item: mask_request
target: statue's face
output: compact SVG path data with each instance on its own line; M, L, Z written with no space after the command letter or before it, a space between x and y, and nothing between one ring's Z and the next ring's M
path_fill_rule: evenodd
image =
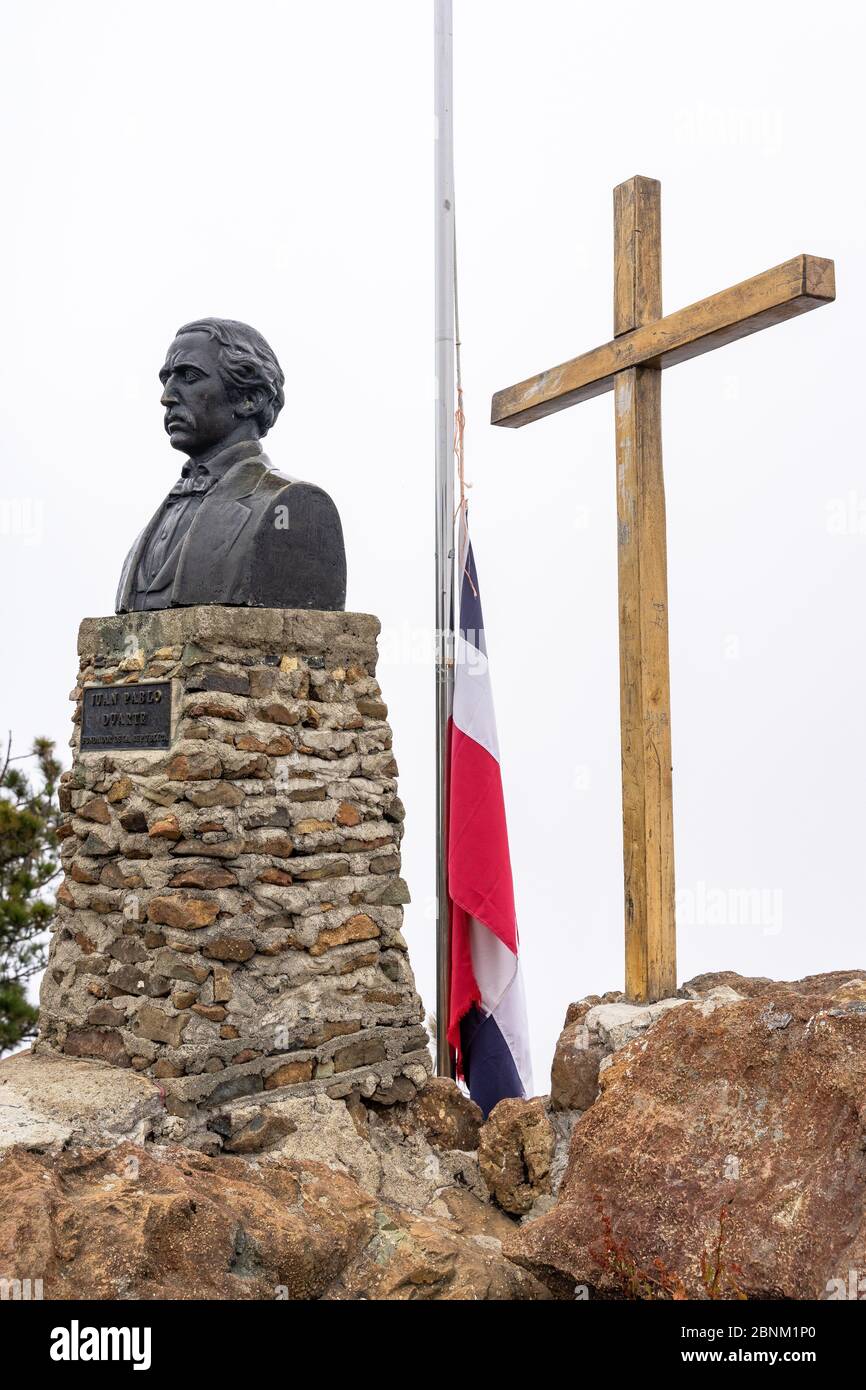
M195 457L216 448L236 431L238 424L238 409L218 371L219 344L202 332L191 332L177 337L170 346L160 376L163 387L161 402L165 409L165 428L173 447Z

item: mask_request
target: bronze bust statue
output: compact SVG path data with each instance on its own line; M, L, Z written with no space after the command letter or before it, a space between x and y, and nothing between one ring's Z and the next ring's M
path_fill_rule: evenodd
M179 328L160 373L166 430L172 446L189 456L181 476L126 557L117 593L116 612L208 604L340 610L345 607L346 565L341 523L334 503L322 489L276 471L260 444L284 405L284 376L273 350L257 331L238 321L204 318Z

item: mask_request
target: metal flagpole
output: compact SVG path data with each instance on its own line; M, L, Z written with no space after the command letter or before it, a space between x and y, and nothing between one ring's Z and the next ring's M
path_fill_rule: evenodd
M437 992L436 1021L437 1074L452 1076L451 1056L447 1035L450 995L450 909L447 878L447 734L453 694L454 610L454 353L454 187L452 97L452 0L434 0L435 194L435 370L436 374L435 455L436 791Z

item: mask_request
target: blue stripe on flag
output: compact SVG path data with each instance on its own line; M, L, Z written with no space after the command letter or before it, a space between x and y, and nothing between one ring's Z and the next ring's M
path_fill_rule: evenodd
M460 633L466 642L474 646L486 655L486 645L484 635L484 626L477 575L471 542L467 548L465 565L461 577L460 614Z
M481 1109L485 1119L500 1100L511 1097L523 1098L524 1090L512 1054L492 1014L486 1015L474 1004L461 1021L461 1046L464 1074L471 1098Z

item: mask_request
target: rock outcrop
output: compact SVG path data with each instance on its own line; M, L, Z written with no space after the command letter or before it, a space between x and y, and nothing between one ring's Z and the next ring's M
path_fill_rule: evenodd
M45 1298L123 1298L534 1299L550 1297L546 1288L501 1253L514 1222L492 1203L478 1165L481 1111L451 1082L437 1078L411 1101L380 1104L318 1093L245 1098L229 1102L211 1114L212 1153L175 1142L185 1125L166 1108L163 1088L146 1076L92 1059L22 1054L0 1063L0 1278L42 1279Z
M143 1147L126 1143L103 1150L77 1150L54 1158L13 1147L0 1162L0 1267L8 1279L41 1277L46 1299L397 1299L537 1299L549 1296L535 1278L503 1258L495 1211L489 1225L474 1229L458 1216L423 1217L375 1197L350 1176L317 1163L272 1162L265 1171L241 1158L213 1158L180 1148Z
M852 1270L866 1268L866 974L845 971L789 983L742 979L728 972L695 980L644 1029L634 1030L634 1018L604 1015L597 1003L585 1010L585 1022L608 1033L599 1074L600 1094L575 1123L567 1171L555 1206L536 1220L526 1221L505 1246L510 1256L564 1296L583 1284L596 1295L621 1297L643 1284L658 1293L678 1289L688 1297L714 1296L801 1299L828 1298ZM630 1008L617 1003L600 1008Z
M20 1056L0 1063L0 1131L8 1145L0 1156L0 1277L42 1278L46 1297L145 1298L496 1299L572 1298L578 1285L595 1297L837 1298L861 1295L866 1257L866 973L852 970L784 984L725 975L699 977L671 999L643 1008L612 994L572 1004L557 1054L552 1099L503 1100L482 1125L480 1111L450 1082L436 1078L410 1099L275 1093L235 1097L212 1109L191 1150L157 1080L97 1060Z

